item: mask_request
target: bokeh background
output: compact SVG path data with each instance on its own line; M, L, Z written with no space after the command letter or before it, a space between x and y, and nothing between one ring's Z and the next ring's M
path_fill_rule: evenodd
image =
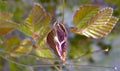
M68 57L66 58L70 59L74 59L76 58L83 59L83 61L69 62L67 63L78 63L82 65L100 66L107 67L112 67L116 66L118 69L115 71L120 71L120 21L118 21L115 27L109 35L103 38L99 39L94 39L88 38L84 36L77 35L72 33L68 30ZM15 22L22 23L28 15L33 6L34 2L41 4L45 9L47 13L48 11L51 16L52 18L51 24L52 23L57 20L60 21L61 21L63 15L62 8L63 10L63 5L62 0L0 0L0 11L9 12L13 14L13 18L12 18ZM99 5L101 9L106 7L110 7L114 8L114 11L113 16L120 18L120 0L65 0L64 22L64 26L65 24L67 29L68 26L74 26L72 22L74 11L82 5L86 4ZM23 67L19 65L17 65L6 60L1 57L0 58L0 71L58 71L53 67L42 67L34 68L27 66L29 67ZM63 67L63 71L114 71L113 69L107 68L99 68L101 67L90 68L78 66L79 67L70 66L72 67L67 66L65 67ZM25 35L21 34L22 33L18 31L14 31L13 30L12 35L15 35L19 36L21 38L27 37ZM98 50L98 49L102 50L106 49L106 48L110 50L107 52L97 52L92 54L88 54L92 51ZM83 55L85 55L85 57L79 57ZM10 35L12 34L6 35L6 37Z

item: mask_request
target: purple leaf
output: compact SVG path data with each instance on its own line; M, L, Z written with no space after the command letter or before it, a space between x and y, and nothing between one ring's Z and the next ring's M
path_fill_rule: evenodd
M63 24L59 23L60 22L55 22L52 30L48 33L47 37L46 41L47 39L47 44L48 44L50 48L55 54L57 56L62 60L65 61L66 53L66 49L67 39L67 35L66 30Z

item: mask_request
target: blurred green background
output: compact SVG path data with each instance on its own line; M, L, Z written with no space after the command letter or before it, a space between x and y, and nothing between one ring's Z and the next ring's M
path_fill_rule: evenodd
M83 57L84 60L81 62L80 63L85 65L90 64L94 66L108 66L113 67L115 66L119 68L115 71L120 71L120 22L119 20L115 27L109 35L104 38L100 39L91 39L83 36L77 35L74 34L69 32L69 29L68 32L68 41L68 59L74 59L79 57L83 55L88 55L90 56L88 57ZM51 23L55 21L56 19L59 21L61 21L63 14L62 12L63 6L62 0L0 0L0 11L5 12L9 12L13 14L13 18L12 18L15 22L22 23L28 15L33 6L34 2L40 3L51 16L52 17L52 21ZM113 16L120 18L120 0L65 0L65 2L64 23L66 26L70 26L73 25L72 20L73 19L72 17L76 9L78 8L82 5L86 4L99 5L101 9L105 7L110 7L114 8L114 11ZM19 65L14 64L2 58L0 58L0 71L58 71L53 67L41 67L35 68L27 67L23 67ZM101 68L91 68L91 69L79 67L71 67L67 66L63 68L63 71L114 71L114 70L106 68L107 69ZM110 51L105 53L103 52L92 54L88 54L92 51L99 49L103 50L105 49L108 48L109 50ZM20 36L22 38L25 36L20 33L22 32L14 31L13 30L12 34ZM76 62L78 63L80 62Z

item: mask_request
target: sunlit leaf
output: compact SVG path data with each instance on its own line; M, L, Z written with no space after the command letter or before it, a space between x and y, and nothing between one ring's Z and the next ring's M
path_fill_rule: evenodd
M45 14L42 7L38 4L34 4L34 5L28 17L25 21L26 26L30 29L31 32L37 31L34 29L36 29L35 25L37 24L42 25L41 22L41 21L43 18ZM39 26L39 28L40 28L40 27Z
M20 41L18 37L16 36L11 37L7 38L4 42L4 48L6 51L10 51L14 49L14 46L15 48L18 44L19 46Z
M50 49L46 48L41 48L39 49L35 49L35 55L42 58L55 58L55 56L51 53Z
M25 21L25 24L19 24L18 29L25 33L26 34L30 36L33 36L35 32L36 34L37 32L38 37L39 35L41 39L40 41L41 41L46 37L44 36L48 33L46 32L50 32L45 29L50 29L48 26L48 25L50 21L50 17L39 4L35 3L33 8L30 13L28 17ZM41 46L41 43L40 44Z
M14 22L10 20L7 19L0 19L0 29L1 29L1 31L5 32L3 30L5 29L8 30L8 32L12 30L17 26L17 23ZM3 30L2 29L3 29ZM2 32L1 32L2 33Z
M32 36L32 32L28 29L30 28L28 28L23 24L18 24L16 28L25 34L30 36L31 34Z
M35 3L29 15L25 21L25 23L24 24L20 24L18 28L20 30L26 34L30 36L34 35L33 34L33 33L37 33L39 35L43 35L44 37L44 34L43 34L46 30L48 27L49 22L50 24L50 16L46 13L42 7L43 6L38 5L40 4Z
M11 20L13 16L11 13L5 12L0 12L0 27L14 27L12 26L16 23L12 21Z
M0 19L0 27L8 27L13 28L17 26L17 23L13 22L12 20L4 19Z
M13 16L11 13L5 12L0 12L0 20L3 19L11 19Z
M25 39L21 41L19 46L15 48L14 47L14 52L16 52L28 54L32 51L32 41L29 39Z
M39 57L48 58L55 58L55 57L51 52L47 45L46 44L46 34L45 36L39 37L37 41L38 46L32 46L36 49L34 49L34 54ZM47 30L47 32L48 32L48 31ZM45 33L45 32L44 31L44 33Z
M75 26L79 28L83 28L89 19L96 13L97 13L98 9L99 11L99 6L89 5L84 5L79 8L78 9L75 13L73 17L73 22Z
M38 44L32 47L36 48L34 50L35 55L40 56L38 57L53 58L54 57L48 48L48 46L46 44L46 36L51 28L50 28L48 24L50 23L50 17L48 13L46 13L42 7L43 6L38 5L40 4L35 3L29 15L25 21L25 23L23 24L19 24L18 29L25 33L26 34L30 36L34 39L37 38L36 43Z
M46 13L43 19L40 21L41 25L38 24L35 26L37 31L38 28L39 32L39 35L42 36L46 35L49 31L48 30L52 29L49 27L50 19L51 19L49 15Z
M1 28L0 26L0 35L4 35L8 33L14 29L12 28Z
M46 22L51 20L49 20L50 18L51 17L47 17L41 21L41 23L44 25L40 26L39 25L35 27L41 27L39 28L39 32L40 38L39 36L37 43L41 46L39 47L44 48L48 47L44 44L46 44L46 36L51 29L52 28L48 27L48 22Z
M0 35L4 35L10 32L14 29L12 25L14 24L9 20L12 18L12 14L5 12L0 12Z
M101 38L105 36L110 33L113 28L115 25L118 19L119 18L113 17L111 17L110 21L105 24L101 26L92 26L82 32L83 34L84 35L88 37L97 38ZM93 30L93 28L94 28L94 29Z
M113 9L108 7L103 9L97 13L92 17L91 17L87 23L86 22L87 25L82 28L77 29L79 28L72 28L72 30L70 31L76 32L76 33L84 35L88 37L96 38L100 38L106 36L113 28L118 20L118 18L112 16Z
M20 39L16 36L14 37L10 37L5 40L3 44L3 47L1 49L7 52L9 52L9 55L13 57L17 57L15 56L19 57L19 52L20 53L25 54L29 54L31 52L32 48L32 41L29 39L25 39L20 41ZM17 52L18 54L16 54ZM16 52L16 53L15 54L15 52Z
M51 52L47 45L46 44L46 36L48 31L45 29L45 31L43 30L45 32L41 32L45 35L43 36L42 34L42 36L38 38L36 43L37 43L39 47L34 46L35 50L34 48L35 55L40 56L38 57L49 58L54 58L54 56ZM46 28L49 30L50 30L50 28Z

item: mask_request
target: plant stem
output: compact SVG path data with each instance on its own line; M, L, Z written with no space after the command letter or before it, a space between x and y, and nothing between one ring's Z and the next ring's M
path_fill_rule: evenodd
M33 67L29 66L27 67L26 67L28 71L34 71Z
M63 10L62 22L63 24L64 22L64 11L65 5L65 1L63 0L63 8L62 12Z
M62 71L62 67L61 65L59 71Z

